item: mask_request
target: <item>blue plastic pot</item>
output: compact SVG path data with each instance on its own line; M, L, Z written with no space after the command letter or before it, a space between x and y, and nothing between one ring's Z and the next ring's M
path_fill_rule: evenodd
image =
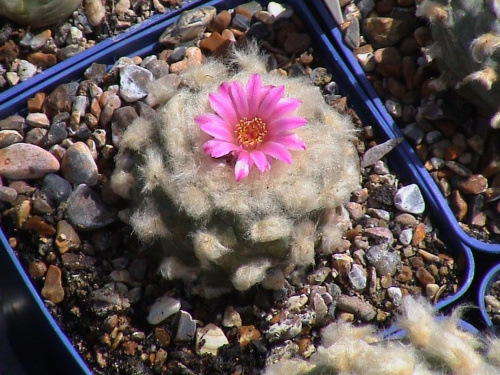
M79 375L89 373L82 360L50 315L3 235L0 233L0 304L7 320L9 340L16 354L23 363L28 363L29 373L40 374L45 372L37 369L51 369L46 373ZM118 58L124 56L144 56L160 51L161 47L157 41L160 34L178 18L174 17L155 23L150 23L133 34L117 39L89 52L83 52L63 69L40 78L25 91L19 91L17 97L12 97L0 106L0 119L24 110L26 99L41 91L48 93L58 85L69 81L81 79L84 70L94 63L112 64ZM342 94L347 97L350 104L364 123L373 125L380 131L382 140L392 138L392 134L387 134L383 129L385 121L376 104L365 92L357 77L350 70L330 41L329 36L320 27L309 9L311 2L304 0L289 0L285 1L294 7L313 40L313 47L339 86ZM447 222L435 215L434 224L442 232L442 239L455 256L463 258L464 269L462 282L457 292L436 304L437 310L459 299L470 286L474 273L474 261L470 249L462 244L449 230ZM417 165L411 157L411 149L403 144L391 152L389 159L400 180L409 183L417 183L424 191L425 187ZM214 6L219 9L232 8L247 1L241 0L214 0L202 4ZM437 210L432 196L427 195L427 205L433 213ZM39 327L44 333L33 336L34 327ZM269 1L261 1L265 6Z
M477 302L481 316L483 320L486 324L489 327L493 326L493 322L487 312L486 309L484 298L492 283L500 278L500 262L491 268L482 279L479 285L477 297Z
M368 98L379 115L379 130L388 139L392 138L403 137L402 133L388 112L367 78L364 72L351 51L343 41L343 37L323 1L312 1L311 6L315 15L319 17L327 31L328 37L344 62L347 68L354 76L359 83L359 89L363 91ZM500 253L500 244L482 242L466 234L459 225L442 193L410 145L405 141L400 146L404 151L405 159L405 163L412 166L412 173L418 175L419 185L424 195L431 204L430 207L434 216L439 222L443 222L446 229L451 232L469 247L488 253Z

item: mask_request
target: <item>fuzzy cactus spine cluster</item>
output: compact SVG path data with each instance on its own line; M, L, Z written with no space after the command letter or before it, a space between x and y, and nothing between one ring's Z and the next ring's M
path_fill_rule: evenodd
M435 58L442 73L441 77L435 81L435 87L440 88L449 87L456 88L461 95L477 107L480 113L491 118L491 124L493 128L500 128L500 2L492 0L425 0L418 6L416 15L427 19L430 23L434 43L426 48L428 58Z
M148 244L153 253L164 258L159 269L167 279L182 279L192 292L211 297L236 289L245 290L256 284L272 289L282 288L286 275L295 268L313 264L316 250L327 252L333 251L349 223L341 206L359 184L359 159L354 144L354 125L348 116L342 115L326 104L318 88L307 78L288 78L266 71L265 59L255 47L235 52L231 62L208 61L181 74L181 87L171 92L162 94L166 101L152 120L139 118L126 131L121 142L112 184L115 192L131 201L129 220L139 239ZM235 160L229 155L216 158L203 152L203 146L210 138L194 120L198 115L212 111L207 98L225 82L240 82L243 86L256 72L266 87L284 87L284 97L298 99L302 103L293 113L307 120L307 124L293 131L308 145L305 151L291 151L293 160L290 164L270 158L270 170L262 171L254 167L242 181L235 180ZM149 90L165 90L164 86Z

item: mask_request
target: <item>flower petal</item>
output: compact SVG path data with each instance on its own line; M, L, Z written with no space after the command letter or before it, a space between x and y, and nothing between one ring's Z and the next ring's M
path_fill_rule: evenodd
M276 105L282 97L284 92L284 86L280 86L276 87L272 87L264 98L263 98L259 107L258 115L263 121L267 123L271 117L275 110Z
M217 93L222 96L227 96L229 91L230 84L228 82L224 82L220 84L217 90Z
M300 137L296 134L281 134L271 137L269 140L280 144L288 149L295 150L303 150L307 149L305 144Z
M267 141L259 147L259 150L266 154L271 156L276 159L280 160L288 164L290 164L292 160L291 154L286 148L286 147L277 142L271 141Z
M234 82L229 89L229 95L232 101L235 110L238 116L238 120L243 119L241 118L248 117L249 109L247 98L244 91L239 82Z
M211 92L209 95L209 100L211 108L224 120L229 124L237 124L237 114L232 104L232 102L229 96L216 94Z
M299 127L307 123L307 120L301 117L295 116L291 116L289 117L285 117L271 120L268 124L268 130L270 135L276 134L294 129Z
M245 87L246 94L248 103L248 118L251 119L257 116L258 109L260 104L261 80L259 74L252 74L249 79Z
M238 183L241 179L242 179L248 176L251 167L253 162L252 161L249 156L248 152L244 151L243 151L239 153L238 158L235 164L235 178Z
M202 147L204 152L205 153L215 158L221 157L226 155L233 151L237 150L239 147L235 144L215 139L213 139L204 143Z
M194 118L195 122L199 125L201 130L210 135L218 139L224 140L228 142L234 142L234 134L230 127L222 118L217 115L211 114L203 114L197 116Z
M278 103L275 108L275 110L273 113L273 118L280 118L293 111L297 108L302 104L300 100L292 98L282 98Z
M256 150L249 152L250 157L260 171L262 172L266 171L270 169L270 166L269 161L267 157L263 152Z

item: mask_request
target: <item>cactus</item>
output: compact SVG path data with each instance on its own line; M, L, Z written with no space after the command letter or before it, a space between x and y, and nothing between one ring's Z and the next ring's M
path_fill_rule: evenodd
M493 128L500 128L500 75L498 71L500 59L500 6L497 1L485 0L424 0L417 8L417 16L425 17L430 23L434 43L425 49L429 58L436 58L442 74L436 82L436 87L452 87L457 88L459 93L471 103L475 105L481 114L491 118L491 124Z
M350 323L340 321L332 323L321 331L322 343L307 361L301 358L286 359L266 367L265 375L278 375L282 374L295 375L345 374L359 375L363 374L382 375L398 375L402 374L423 375L435 375L456 374L469 375L476 374L489 375L498 374L500 370L500 339L493 337L480 339L479 334L472 331L464 331L459 320L463 308L456 309L451 315L438 317L430 304L422 298L418 299L407 295L403 300L403 308L396 321L396 326L406 329L406 336L402 341L400 332L383 340L383 332L377 332L376 327L369 325L355 326Z
M34 27L43 27L55 23L68 16L79 6L82 0L0 0L0 15L8 18L17 23Z
M333 251L350 223L341 206L359 184L359 160L354 144L354 126L350 118L337 112L325 102L318 88L307 78L288 78L266 71L265 58L257 53L257 47L235 51L232 64L210 60L181 74L182 85L158 111L154 119L139 118L129 126L120 143L111 185L117 194L131 200L128 219L139 239L148 244L151 252L162 257L160 272L168 279L183 279L190 291L209 298L235 289L245 291L257 283L268 289L281 288L288 273L296 267L314 264L315 248L326 253ZM209 100L238 81L248 90L250 85L257 85L256 73L262 82L262 90L277 93L284 88L284 97L279 106L291 109L297 99L302 103L293 111L294 133L286 135L292 161L272 153L253 163L249 161L260 140L272 134L261 133L250 146L241 126L246 125L252 130L261 129L262 124L246 118L235 124L235 139L243 138L244 147L238 151L219 153L213 143L221 141L204 133L204 121L212 117Z

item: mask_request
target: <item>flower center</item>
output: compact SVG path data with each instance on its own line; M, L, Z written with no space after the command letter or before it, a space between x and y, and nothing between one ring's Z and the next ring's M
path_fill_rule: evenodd
M250 120L244 116L236 125L235 133L238 143L246 150L253 150L262 143L265 135L267 134L266 123L262 121L259 117L255 117Z

